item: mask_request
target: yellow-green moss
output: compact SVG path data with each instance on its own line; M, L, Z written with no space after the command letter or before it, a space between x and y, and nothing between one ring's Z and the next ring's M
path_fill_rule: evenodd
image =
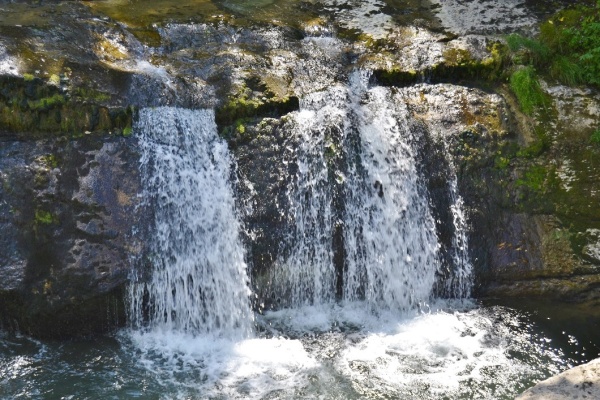
M79 132L107 133L131 126L134 109L130 108L120 108L108 109L104 104L110 100L111 95L90 88L80 87L69 93L64 93L56 86L35 78L30 80L8 76L0 76L0 135L13 135L26 138L38 138L59 135L77 136Z
M238 122L246 118L256 118L268 116L279 116L298 109L299 107L299 101L297 97L292 96L280 97L269 90L267 86L261 79L255 78L246 79L246 84L239 87L236 93L230 95L224 104L216 109L215 118L218 125L222 127L233 126L234 130L245 129L239 126ZM222 129L226 133L231 133L229 129Z
M541 192L544 190L546 182L548 175L548 171L546 167L541 165L534 165L525 171L524 175L521 179L517 180L517 185L526 187L536 192Z
M510 160L508 157L498 156L494 158L494 164L495 168L501 170L505 170L510 164Z
M109 101L111 99L111 95L105 92L104 92L89 88L80 87L75 90L75 95L79 97L83 100L91 101L101 103Z
M474 61L469 51L464 49L456 48L447 48L443 53L443 55L446 65L450 66L467 65L473 63Z
M59 162L57 156L53 154L46 154L48 155L41 156L39 159L40 162L47 167L53 169L58 167Z
M459 48L447 48L443 53L443 62L432 66L422 71L406 70L397 67L393 67L386 69L374 70L373 75L377 82L383 85L390 86L407 86L420 82L424 76L433 82L439 82L467 80L475 82L485 82L497 80L501 73L503 60L502 54L503 48L498 42L488 46L491 56L481 60L475 59L468 50Z
M235 129L237 133L242 135L245 133L246 129L242 121L238 119L235 123Z
M530 145L518 151L517 154L518 157L530 158L534 158L540 156L548 147L547 141L541 138L539 138Z
M55 86L59 86L60 84L60 77L56 74L52 74L48 80L48 83Z
M58 94L54 94L54 95L36 100L28 102L28 105L31 110L46 110L60 106L66 103L66 99L64 95Z
M41 225L49 225L54 223L57 222L57 218L51 213L48 211L40 209L36 209L35 211L35 215L34 220L36 224Z

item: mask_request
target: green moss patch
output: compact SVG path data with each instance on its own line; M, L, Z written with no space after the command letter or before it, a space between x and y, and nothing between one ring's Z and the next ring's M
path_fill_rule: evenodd
M540 32L536 37L530 38L515 34L509 36L505 39L511 51L508 58L512 64L536 67L540 71L544 71L545 77L555 80L566 85L573 86L584 84L589 85L600 86L600 3L595 7L578 6L560 11L548 20L540 25Z
M598 144L600 144L600 129L596 129L598 130L594 131L590 137L590 142Z
M57 222L57 218L51 213L48 211L37 209L35 212L34 220L36 225L50 225L56 222Z
M47 83L38 78L26 75L21 78L9 76L0 76L0 136L14 136L25 139L36 139L53 136L63 136L76 137L84 132L97 133L121 132L132 125L132 118L135 110L130 107L124 108L110 109L104 105L110 99L110 95L92 89L82 88L76 88L72 93L64 92L56 85Z
M215 115L216 121L222 132L228 131L227 126L233 126L233 129L243 134L244 129L242 120L248 118L278 117L299 109L299 99L294 96L281 97L272 93L262 81L256 78L245 81L245 86L241 86L236 93L229 96L224 104L216 109Z

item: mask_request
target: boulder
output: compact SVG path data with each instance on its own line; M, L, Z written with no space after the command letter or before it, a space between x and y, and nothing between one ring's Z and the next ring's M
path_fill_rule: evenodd
M538 383L533 387L527 390L516 398L516 400L562 400L585 399L596 399L600 398L600 359L596 359L588 363L576 367Z

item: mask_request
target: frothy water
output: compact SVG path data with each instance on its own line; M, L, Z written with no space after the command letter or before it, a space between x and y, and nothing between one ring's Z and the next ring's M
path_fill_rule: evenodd
M436 311L406 313L403 318L384 312L375 317L366 302L308 306L269 312L257 319L260 333L257 338L231 341L207 336L178 333L123 331L115 339L109 338L87 342L45 343L22 337L0 336L0 398L71 398L234 399L355 399L370 398L459 399L510 399L537 381L566 368L573 362L524 315L503 307L478 307L474 304L436 304Z
M530 327L509 311L500 309L478 309L469 304L425 313L418 312L410 313L399 319L395 313L384 312L375 316L366 302L323 306L307 306L268 312L257 321L261 332L260 338L231 342L181 336L158 336L150 343L147 336L140 345L133 336L134 347L139 349L144 368L160 380L160 385L181 398L194 397L227 399L258 398L280 399L321 398L357 399L368 397L433 399L444 397L450 399L470 399L481 393L483 398L495 399L510 398L536 380L557 372L566 366L559 350L552 349L543 338L536 338Z
M144 196L154 217L150 235L151 258L145 268L151 268L149 280L136 276L130 290L130 320L135 329L148 325L153 330L194 334L209 334L232 338L249 336L253 319L248 298L250 294L243 249L239 236L239 224L235 212L233 191L230 185L230 171L231 159L225 142L218 138L213 110L187 110L165 107L141 110L135 131L140 137L142 179L144 186Z

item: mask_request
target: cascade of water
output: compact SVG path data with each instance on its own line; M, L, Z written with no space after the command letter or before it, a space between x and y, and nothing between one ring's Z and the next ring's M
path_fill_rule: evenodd
M146 199L154 214L154 233L150 244L153 269L151 280L133 280L130 293L131 306L130 315L134 327L141 327L147 320L152 328L196 334L214 334L225 337L244 337L250 335L252 323L244 253L239 236L239 223L236 218L233 193L229 184L231 159L226 144L218 138L213 112L208 110L188 110L166 107L141 110L134 130L139 137L141 152L141 169Z
M290 132L297 140L297 173L293 176L288 195L295 230L288 240L292 248L273 270L272 281L275 292L285 306L327 303L335 298L337 286L341 287L341 297L350 301L365 299L375 305L392 309L408 309L429 298L440 266L438 241L425 187L416 167L416 138L409 127L408 114L403 102L392 90L384 88L368 88L369 73L358 72L351 74L349 86L338 86L308 96L301 101L301 111L293 116ZM334 259L334 254L340 251L333 239L338 225L343 225L343 277L335 273L341 266ZM335 204L335 196L343 196L343 205ZM333 193L336 185L343 187L342 193Z
M306 304L322 304L335 299L336 274L334 267L332 243L336 221L333 205L334 199L331 165L332 159L339 150L340 137L347 131L347 92L345 87L335 86L326 91L312 94L303 99L300 105L301 110L293 115L288 128L291 136L298 145L295 156L298 169L290 184L288 195L290 207L289 214L294 223L295 228L287 241L291 246L282 259L278 260L272 272L271 278L274 292L281 301L282 305L295 306Z
M366 90L363 79L357 79L358 89L353 92L358 95L353 103L354 111L357 116L360 145L360 165L352 166L346 186L345 221L346 266L344 295L347 300L364 299L378 307L406 310L429 298L439 266L439 246L434 223L430 210L426 190L415 165L416 139L410 129L405 105L390 89L378 87Z
M451 275L446 282L446 294L455 298L467 298L471 296L472 280L472 266L469 255L467 233L467 224L464 209L464 203L458 189L458 180L454 163L451 156L451 152L449 151L447 141L443 141L446 156L448 160L449 168L449 175L448 188L451 202L450 209L452 216L454 228L454 234L452 237L452 250L451 248L452 266Z

